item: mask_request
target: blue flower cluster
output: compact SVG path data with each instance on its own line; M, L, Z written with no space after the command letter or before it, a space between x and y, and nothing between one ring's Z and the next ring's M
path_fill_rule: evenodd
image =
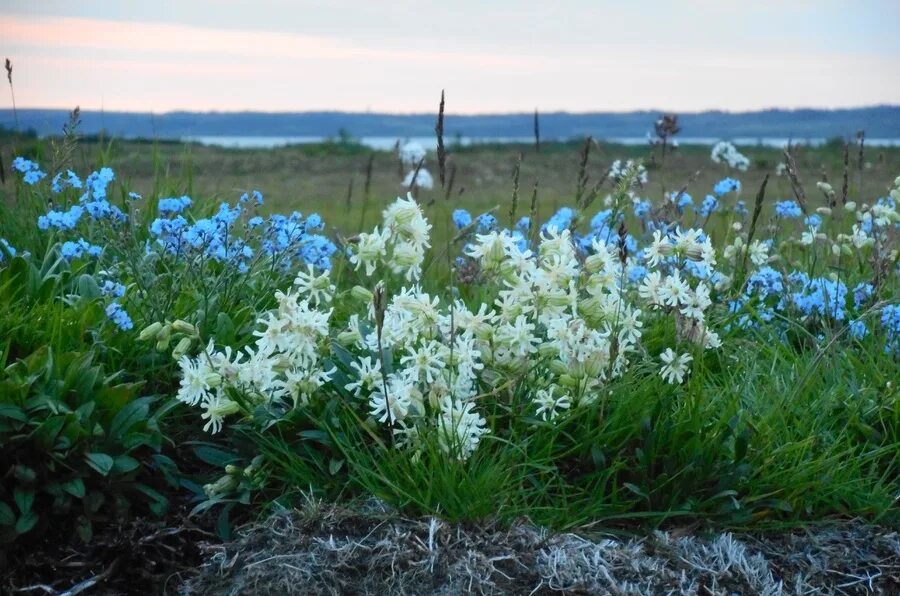
M715 196L711 195L707 195L701 204L699 211L700 215L704 217L709 217L713 211L717 210L719 203L719 199Z
M109 303L105 310L107 317L121 330L125 331L133 329L134 325L131 318L121 305L118 302L114 301Z
M256 191L254 195L241 198L236 205L221 203L216 213L208 218L202 218L190 223L181 213L192 205L190 197L162 199L159 212L175 216L157 218L150 225L150 233L164 252L173 255L201 254L218 262L236 265L239 271L246 271L256 252L251 244L257 243L263 255L279 258L279 265L286 270L293 268L295 258L321 269L331 268L331 258L337 249L327 237L312 232L323 229L324 223L319 215L313 213L305 219L298 211L288 216L274 214L266 220L259 216L250 217L241 227L241 217L244 212L243 205L251 200L258 205L262 200L262 194ZM240 226L245 234L241 234Z
M76 173L71 170L67 170L65 174L61 172L55 175L52 180L51 186L53 193L58 194L67 188L79 189L83 189L83 183Z
M192 206L192 202L191 198L185 195L186 196L179 197L163 198L158 200L158 212L161 214L178 214Z
M12 163L13 169L23 174L23 182L29 185L33 185L45 178L47 174L41 170L37 163L20 156L15 158Z
M462 229L472 224L472 216L467 210L463 209L455 209L452 215L452 220L457 229Z
M576 216L575 210L569 207L562 207L553 214L541 227L541 232L545 232L554 226L560 232L566 229L570 228Z
M2 245L3 249L0 249L0 262L3 262L5 259L5 252L8 252L11 256L16 257L17 253L16 249L8 243L6 239L0 237L0 245Z
M264 201L263 195L259 190L254 190L249 193L243 193L239 199L240 203L247 203L252 201L255 205L259 206L263 205Z
M730 192L740 191L741 187L741 181L728 177L721 180L714 185L713 191L716 196L720 198Z
M784 219L795 219L802 216L802 211L799 204L794 201L787 200L785 201L780 201L775 203L774 208L776 217Z
M76 241L67 241L63 243L60 249L60 253L65 259L69 261L80 258L86 255L93 258L99 257L104 249L101 246L89 244L83 237Z
M811 278L805 273L795 271L788 276L789 281L798 289L790 294L791 304L805 316L816 315L820 317L830 317L840 322L846 318L846 302L848 291L847 286L841 282L822 277Z
M109 280L105 280L100 289L103 295L109 297L119 298L124 296L126 289L123 284Z
M900 304L892 304L884 307L881 313L880 322L886 334L886 341L885 350L889 352L900 354Z

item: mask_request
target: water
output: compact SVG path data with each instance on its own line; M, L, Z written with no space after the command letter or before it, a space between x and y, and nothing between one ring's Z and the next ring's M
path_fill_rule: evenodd
M181 141L226 148L265 149L284 147L290 145L320 143L329 139L322 136L201 136L182 136ZM793 139L773 137L739 137L728 140L738 146L758 146L778 148L785 147L789 141L795 144L818 146L828 142L826 138ZM398 141L404 142L411 141L417 142L427 149L435 151L437 144L435 137L392 137L375 136L358 138L359 143L372 149L384 151L392 150ZM469 137L451 139L446 141L451 146L458 144L466 146L488 143L533 143L533 137L493 137L487 138ZM722 139L714 137L685 137L677 140L678 144L687 145L704 145L711 146ZM601 139L608 142L634 146L648 144L648 137L612 137ZM865 145L872 147L900 147L900 139L875 139L865 138Z

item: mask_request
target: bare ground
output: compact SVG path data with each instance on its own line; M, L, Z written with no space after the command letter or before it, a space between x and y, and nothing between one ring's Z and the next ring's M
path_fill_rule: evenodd
M622 539L594 534L588 537L570 533L554 534L524 522L510 526L449 524L434 518L409 519L373 507L363 512L313 504L301 511L282 511L262 522L244 527L234 542L202 545L206 561L179 589L184 594L444 594L474 593L495 594L589 593L596 594L900 594L900 535L895 530L844 521L786 533L759 535L726 533L707 536L657 532L647 536Z

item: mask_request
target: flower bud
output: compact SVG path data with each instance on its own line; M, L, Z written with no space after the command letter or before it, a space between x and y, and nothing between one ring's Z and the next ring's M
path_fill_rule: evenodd
M832 215L832 210L828 207L820 207L816 209L816 213L823 216L828 216Z
M559 360L555 359L550 362L549 367L552 372L557 375L563 375L568 374L569 368L566 364Z
M156 349L161 352L167 351L170 345L170 341L168 337L167 338L159 340L156 345Z
M187 337L183 337L178 343L174 349L172 355L173 359L177 360L181 358L191 348L192 342L191 338Z
M852 212L856 210L856 203L853 201L849 201L844 205L844 209L849 212Z
M177 332L189 335L197 335L197 330L195 326L181 319L177 319L172 325L172 329Z
M834 256L839 257L841 253L840 246L836 244L832 245L832 252Z
M162 330L163 324L159 322L154 322L146 327L140 332L139 336L139 340L144 341L151 339L156 337L158 333Z
M359 333L352 331L345 331L338 334L337 339L338 343L343 346L346 347L353 345L357 342L360 337Z
M592 254L586 258L584 264L584 268L587 272L591 273L595 273L600 270L603 266L604 259L600 255L596 254Z
M373 293L369 290L361 286L357 285L351 289L351 296L360 301L366 303L371 303L373 299Z
M568 374L562 374L559 378L559 384L564 386L577 389L579 386L579 381L574 377Z
M703 249L701 245L697 244L694 244L686 250L686 257L690 260L698 262L703 260Z

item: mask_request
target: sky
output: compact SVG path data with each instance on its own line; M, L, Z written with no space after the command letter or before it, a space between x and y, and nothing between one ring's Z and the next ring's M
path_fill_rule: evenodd
M442 88L446 90L448 113L629 111L643 109L683 112L717 109L739 111L784 107L848 107L900 103L900 0L759 0L755 1L711 0L441 0L333 0L326 2L299 0L96 1L0 0L0 56L11 59L17 107L104 109L108 111L292 111L329 110L407 113L435 111ZM9 93L2 93L0 108L10 107Z

